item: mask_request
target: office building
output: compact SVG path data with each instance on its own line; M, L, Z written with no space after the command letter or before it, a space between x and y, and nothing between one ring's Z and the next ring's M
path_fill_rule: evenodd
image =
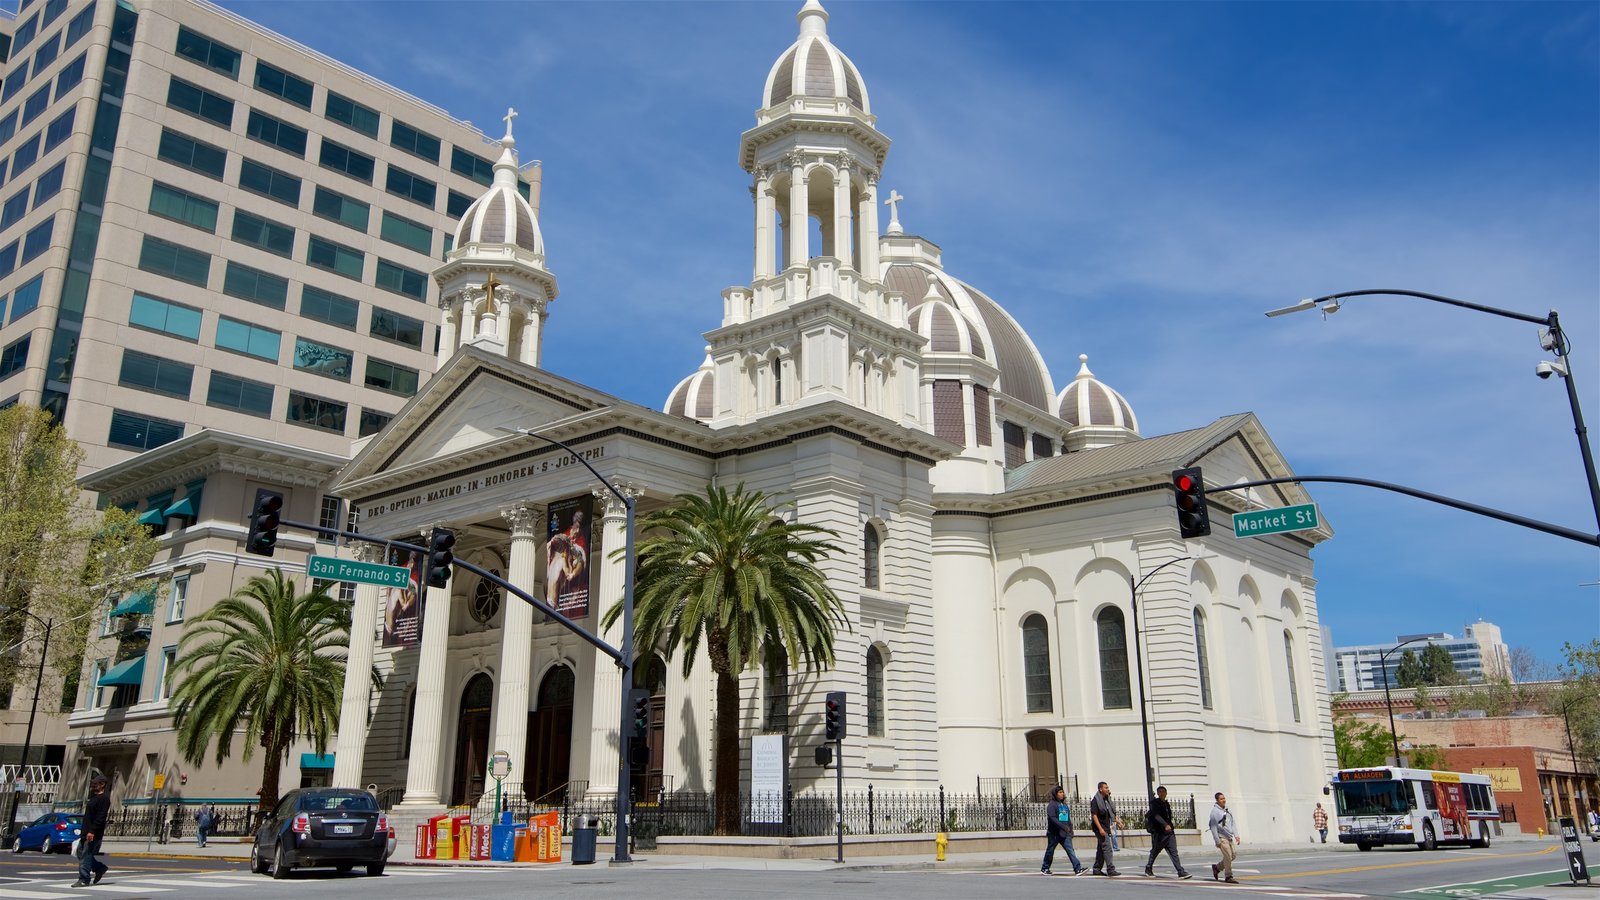
M1442 632L1398 636L1390 643L1340 647L1333 649L1335 678L1334 691L1347 692L1383 689L1385 668L1390 686L1398 686L1397 671L1406 650L1420 655L1428 645L1439 645L1449 652L1456 672L1462 682L1469 683L1511 678L1509 649L1502 639L1500 627L1480 620L1464 626L1462 638ZM1410 641L1401 652L1394 652L1394 648Z

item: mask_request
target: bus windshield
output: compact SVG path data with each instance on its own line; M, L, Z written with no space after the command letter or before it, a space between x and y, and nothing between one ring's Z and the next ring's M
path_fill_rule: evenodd
M1342 782L1335 785L1338 814L1342 816L1362 816L1403 815L1410 811L1408 787L1401 781L1371 781L1367 782Z

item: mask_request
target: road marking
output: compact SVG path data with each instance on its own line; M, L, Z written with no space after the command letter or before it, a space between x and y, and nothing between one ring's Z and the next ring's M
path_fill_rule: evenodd
M1289 873L1275 873L1263 875L1247 875L1246 878L1256 879L1269 878L1291 878L1333 875L1398 868L1445 865L1462 862L1474 862L1481 861L1482 857L1459 857L1453 858L1415 861L1411 862L1390 863ZM1560 849L1558 844L1536 851L1497 855L1496 859L1509 859L1545 855Z
M1481 896L1485 892L1492 894L1514 889L1544 886L1552 876L1568 876L1568 870L1560 869L1542 872L1492 878L1469 882L1448 884L1402 891L1403 894L1427 894L1441 893L1450 896Z
M189 888L194 888L200 886L223 889L246 887L246 885L213 880L197 884L196 880L184 880L156 878L152 879L138 879L138 885L160 885Z
M142 887L118 885L108 883L81 889L114 894L123 893L138 894L171 892L171 888L157 888L147 889Z

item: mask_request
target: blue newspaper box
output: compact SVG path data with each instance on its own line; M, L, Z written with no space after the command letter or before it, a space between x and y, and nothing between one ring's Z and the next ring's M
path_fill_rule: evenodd
M527 828L526 824L497 824L492 826L491 846L491 859L495 861L513 861L515 857L515 847L518 834L526 832Z

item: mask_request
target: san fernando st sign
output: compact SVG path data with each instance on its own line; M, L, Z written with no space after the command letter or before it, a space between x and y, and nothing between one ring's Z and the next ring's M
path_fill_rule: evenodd
M334 557L312 556L307 560L307 574L314 578L390 587L405 588L409 583L411 570L407 567L368 563Z

